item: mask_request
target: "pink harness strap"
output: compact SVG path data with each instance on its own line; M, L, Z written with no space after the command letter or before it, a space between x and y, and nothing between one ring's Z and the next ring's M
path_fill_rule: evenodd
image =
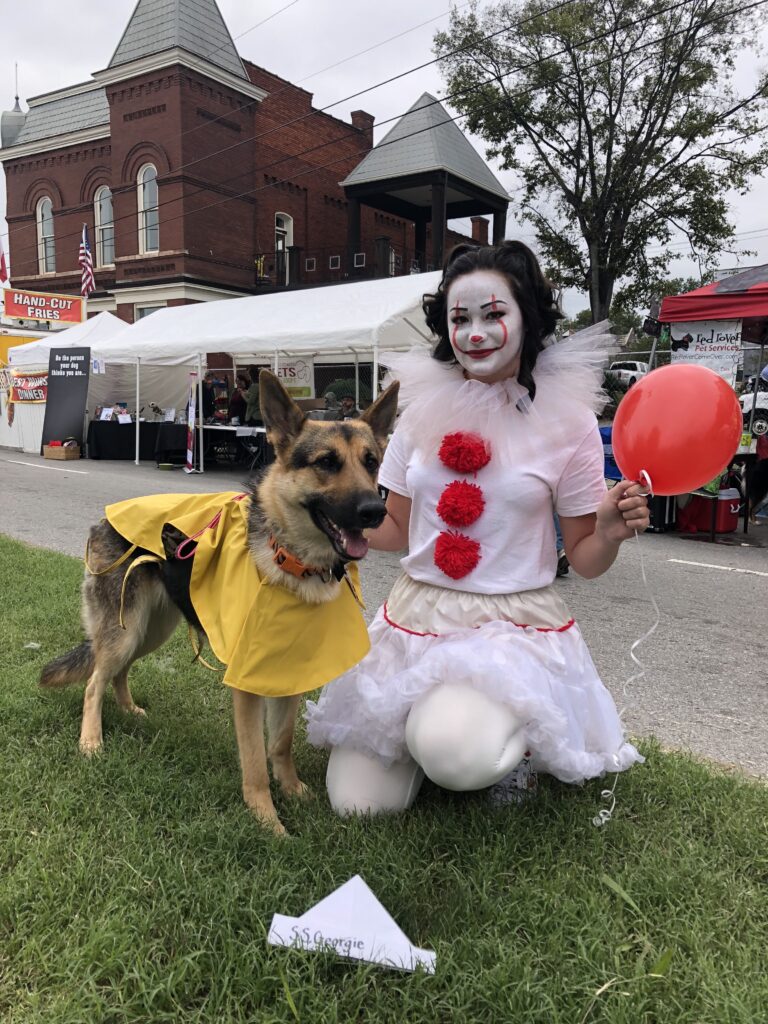
M181 553L185 546L198 538L209 529L215 528L220 520L222 513L222 508L214 516L211 521L195 533L181 542L177 548L174 558L178 560L186 560L194 556L194 549L184 554ZM235 496L232 500L239 501L247 496L245 492Z

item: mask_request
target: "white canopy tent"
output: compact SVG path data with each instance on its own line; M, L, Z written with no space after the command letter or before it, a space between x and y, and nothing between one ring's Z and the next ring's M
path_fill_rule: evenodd
M436 290L442 275L435 272L196 304L160 310L130 326L116 336L92 345L92 356L108 362L135 362L137 370L136 405L139 409L139 366L185 366L198 369L198 404L202 408L202 369L205 353L225 352L241 363L269 360L277 373L281 356L353 354L356 366L361 355L371 357L375 392L380 349L403 350L430 342L421 307L423 295ZM200 417L200 445L201 453L203 424ZM136 458L138 464L138 425Z
M116 335L129 327L126 323L107 311L93 317L63 331L52 331L48 335L22 345L14 346L8 350L8 360L11 367L48 366L50 350L54 348L91 347Z
M165 365L196 365L198 353L226 352L238 357L238 362L284 354L376 353L381 348L401 350L429 340L421 310L422 294L436 290L442 274L438 272L208 302L158 310L100 346L93 346L94 356L109 361L136 361Z
M48 369L51 348L64 349L76 347L88 347L114 336L120 331L125 330L128 325L108 312L103 312L77 325L50 332L44 336L20 345L13 346L8 351L9 366L13 370L31 371ZM0 430L0 444L19 449L27 453L39 453L42 440L42 434L46 407L45 403L19 403L16 407L12 425L5 429L5 424L8 418L3 408L3 426ZM102 378L94 387L94 378L90 377L88 403L91 407L99 401L97 395ZM119 367L115 367L111 377L125 373Z
M12 369L36 370L48 368L51 349L64 349L76 347L89 347L93 358L97 358L97 349L109 339L115 340L129 329L129 325L109 312L105 311L77 325L60 331L52 331L47 336L8 349L9 363ZM136 388L136 359L131 357L111 359L105 374L90 373L86 411L129 398ZM160 408L182 408L186 401L188 378L187 370L182 367L143 366L141 370L141 391ZM0 429L0 443L32 453L40 450L45 410L45 404L18 405L14 419L15 431ZM136 404L137 423L142 408Z

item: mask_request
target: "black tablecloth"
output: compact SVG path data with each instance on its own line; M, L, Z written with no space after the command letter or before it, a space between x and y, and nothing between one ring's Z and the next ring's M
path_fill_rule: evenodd
M155 448L150 458L154 458L159 463L163 462L167 463L174 462L185 463L187 448L187 425L168 422L157 423L158 428Z
M135 460L135 423L123 424L113 421L102 421L94 420L89 423L87 438L88 457L94 459L127 460ZM140 422L139 456L140 460L154 460L158 429L162 425L155 422Z
M205 463L209 465L216 462L246 465L251 468L271 463L274 459L274 453L263 433L238 437L235 430L225 431L204 426ZM159 423L154 457L158 463L186 463L187 445L187 426L169 423ZM195 446L199 443L198 428L195 430Z

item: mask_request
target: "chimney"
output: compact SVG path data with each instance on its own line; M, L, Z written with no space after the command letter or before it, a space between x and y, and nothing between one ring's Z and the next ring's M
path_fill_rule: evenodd
M351 111L351 122L354 127L366 136L369 147L373 148L373 134L374 116L362 110Z
M488 235L489 223L484 217L476 216L470 218L472 226L472 239L480 244L484 246L488 246Z

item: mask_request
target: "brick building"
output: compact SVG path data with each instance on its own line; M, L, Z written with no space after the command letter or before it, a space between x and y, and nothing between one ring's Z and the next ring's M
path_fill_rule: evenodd
M341 181L360 182L353 176L373 150L373 117L361 109L351 114L351 124L312 108L312 94L240 57L214 0L139 0L107 68L94 73L91 80L33 98L26 113L19 108L3 113L0 156L6 173L9 245L14 286L26 289L79 293L78 247L83 224L89 229L97 290L89 299L89 314L107 309L130 323L157 308L285 288L431 269L446 245L463 237L444 232L451 205L429 207L441 222L435 236L415 207L350 196ZM454 124L450 124L485 173L485 188L463 212L494 212L494 238L506 205L506 194ZM487 237L488 221L473 217L473 236Z

